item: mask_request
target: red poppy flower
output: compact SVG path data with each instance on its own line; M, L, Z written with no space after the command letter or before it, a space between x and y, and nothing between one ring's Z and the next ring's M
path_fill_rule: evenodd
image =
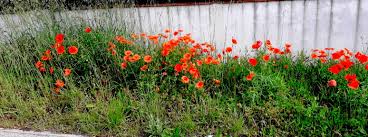
M161 51L161 55L165 57L166 56L168 56L170 52L168 51L170 50L165 50L165 49Z
M53 90L55 93L56 94L60 94L60 88L56 88L58 87L54 88Z
M44 64L40 61L38 61L35 63L35 67L38 69L42 67L43 65Z
M129 56L133 54L132 51L128 50L124 52L125 56Z
M180 32L176 31L172 34L175 36L179 34L178 33Z
M232 38L232 42L235 46L237 44L237 40L234 38Z
M345 70L347 70L352 66L355 64L349 60L351 59L344 59L346 60L342 60L341 59L340 64L344 66Z
M109 41L108 46L109 48L106 50L110 51L116 48L116 45L114 43L110 42Z
M220 80L216 79L214 79L214 83L216 86L220 86L221 82Z
M182 82L187 84L188 82L189 84L190 79L186 76L182 76L181 80Z
M249 60L248 58L248 63L252 64L251 65L252 67L253 65L253 67L257 65L257 60L254 58L250 58Z
M280 54L281 50L280 52L280 49L276 48L273 48L273 53L276 54Z
M124 56L123 59L125 61L130 61L130 56Z
M39 70L41 72L46 72L46 69L44 67L40 67Z
M331 54L332 58L332 59L337 60L341 58L344 54L344 52L345 51L341 50L339 51L338 51L334 53Z
M117 50L112 50L111 53L114 57L115 56L117 52L115 51Z
M134 44L132 41L128 40L122 36L116 36L115 39L116 40L120 43L123 44L131 45Z
M169 29L165 29L165 33L170 33L172 31Z
M48 61L46 60L51 60L52 56L51 58L51 51L52 50L48 49L44 52L44 54L41 58L41 60Z
M217 54L217 57L221 59L222 59L222 55L221 54Z
M325 50L328 50L333 51L335 49L333 48L325 48Z
M57 54L61 55L62 54L65 52L65 47L61 45L56 48Z
M192 75L194 79L196 79L200 78L200 73L195 73Z
M350 82L351 81L356 80L356 78L357 78L355 74L347 74L345 77L346 80Z
M199 70L193 67L190 67L188 71L189 71L189 72L195 79L199 78L199 74L200 74Z
M368 56L359 52L357 52L355 56L359 61L362 65L363 64L367 62L368 62Z
M136 39L140 37L136 34L132 33L130 36L134 39Z
M312 53L311 56L312 59L314 59L318 58L318 55L316 53Z
M70 75L71 73L71 69L67 69L69 68L65 69L64 70L64 76L66 77Z
M86 33L90 33L91 32L91 28L90 27L86 27L85 30Z
M46 50L44 54L47 55L51 55L51 50L49 49L47 50Z
M260 48L262 46L257 43L253 43L252 45L252 49L255 49L256 50Z
M263 56L262 59L266 62L268 62L270 58L270 55L267 54Z
M190 60L191 58L191 54L187 53L183 55L183 58L186 60Z
M60 44L63 43L64 39L64 35L62 34L57 34L55 38L56 43Z
M122 69L126 69L127 68L127 64L128 63L125 62L121 63L121 67Z
M184 69L183 68L181 64L176 64L174 68L174 69L176 72L180 72Z
M131 62L135 62L135 61L132 56L124 56L127 57L127 61Z
M55 68L51 67L49 69L50 74L53 74L54 73L54 69Z
M197 74L195 73L199 73L198 69L194 68L195 67L191 67L190 69L189 67L189 73L192 75Z
M180 60L181 63L186 63L188 61L186 59L182 58Z
M144 62L149 63L152 61L152 57L150 55L146 55L144 58Z
M187 69L188 68L188 64L187 63L183 63L182 66L183 69Z
M140 60L141 56L140 58L140 55L136 54L132 57L132 62L136 62L136 61Z
M57 81L56 79L55 86L58 88L62 88L66 85L65 84L62 80L58 79Z
M328 56L328 55L325 51L321 50L320 50L319 54L321 54L317 57L324 58Z
M200 81L196 83L195 87L198 89L202 89L204 85L204 82L202 81Z
M232 58L235 60L236 60L240 57L237 55L236 55Z
M365 67L366 70L368 70L368 63Z
M200 60L196 60L197 65L200 66L204 63ZM367 68L367 70L368 70L368 69Z
M228 53L232 52L232 47L226 47L225 51Z
M43 55L41 58L41 60L46 61L51 59L52 58L46 55Z
M347 85L348 87L354 90L358 89L360 82L357 80L354 80L350 81Z
M69 54L74 55L78 53L78 48L75 46L70 46L68 49Z
M262 41L258 40L256 41L257 45L261 46L262 45Z
M190 48L189 50L191 54L195 54L197 50L197 49L193 47L194 48ZM205 51L204 50L204 52L205 52Z
M158 41L159 35L152 35L148 36L149 41L150 40L155 42L153 43L157 43Z
M266 45L272 45L270 40L266 40Z
M291 53L291 49L290 48L286 48L285 51L285 53Z
M335 74L338 74L344 67L344 66L340 64L336 64L332 66L328 69L331 73Z
M140 36L142 37L146 37L146 34L145 33L141 33Z
M251 81L255 75L255 73L251 71L246 77L247 82L248 81Z
M336 80L329 80L328 82L328 86L331 87L336 87L337 85L337 84Z
M213 57L211 56L206 56L208 57L204 59L205 64L211 64L211 63L213 59Z
M218 59L214 59L214 61L213 59L211 63L215 65L216 65L220 64L220 60Z
M148 65L144 65L139 69L142 71L146 71L148 69Z

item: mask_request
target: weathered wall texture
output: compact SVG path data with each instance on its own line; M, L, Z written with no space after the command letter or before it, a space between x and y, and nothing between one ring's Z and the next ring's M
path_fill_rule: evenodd
M101 24L119 26L123 27L125 22L134 32L158 33L167 28L176 29L180 28L185 30L185 32L191 32L194 37L200 41L207 41L215 43L220 49L230 43L230 40L233 36L239 40L239 48L250 45L253 41L269 39L276 45L281 45L286 42L291 42L297 50L329 47L342 48L346 47L352 49L360 50L367 49L368 31L368 0L301 0L299 1L265 2L253 3L223 4L202 5L192 6L160 7L125 8L119 9L84 11L73 11L51 14L45 12L43 17L51 21L52 16L59 21L61 26L68 24L77 24L86 21L93 26ZM3 15L0 19L0 30L10 31L6 24L24 20L20 18L33 16ZM48 24L31 19L27 21L37 24L33 26L41 28ZM0 39L9 37L6 33L0 34ZM13 20L5 19L4 16L12 16ZM17 30L22 31L22 25Z

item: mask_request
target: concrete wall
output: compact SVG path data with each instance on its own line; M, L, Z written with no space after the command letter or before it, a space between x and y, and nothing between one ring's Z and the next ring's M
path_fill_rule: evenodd
M313 48L335 47L336 48L348 48L358 50L367 49L368 35L368 0L300 0L296 1L267 2L251 3L225 4L200 5L194 6L160 7L124 8L119 9L101 10L73 11L52 14L45 12L43 17L50 21L53 15L61 26L87 22L93 26L101 25L128 26L128 28L137 33L144 32L153 34L161 32L167 28L176 29L180 28L192 33L193 37L200 41L208 41L214 43L220 48L228 45L232 37L237 38L239 42L238 51L249 45L256 40L262 40L269 39L275 44L281 46L286 42L290 42L295 46L294 50L307 50ZM30 27L36 27L40 30L49 23L43 23L38 20L34 21L26 19L33 16L4 15L0 19L0 30L10 31L15 27L6 27L15 22L26 21L37 24ZM17 31L24 31L25 26L18 26ZM8 37L6 33L2 33L0 37L4 39ZM13 19L9 21L9 16Z

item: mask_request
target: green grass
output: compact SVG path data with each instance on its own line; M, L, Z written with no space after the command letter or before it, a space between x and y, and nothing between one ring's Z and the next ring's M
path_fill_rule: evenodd
M148 44L146 48L141 41L134 45L122 44L113 39L118 34L130 39L128 28L115 29L118 26L103 27L104 25L94 27L91 33L84 33L85 24L77 26L65 24L66 28L49 24L43 31L39 31L34 35L22 34L11 43L0 44L0 126L8 128L28 128L36 130L48 130L65 133L74 133L95 136L203 136L211 134L218 136L367 136L368 124L367 72L362 64L357 63L348 70L336 75L331 74L327 69L337 61L329 61L324 64L309 58L309 55L299 54L276 56L272 56L269 62L262 61L261 57L266 50L259 52L257 66L251 67L247 61L250 56L243 56L238 60L232 60L230 56L224 57L226 61L218 65L202 65L198 69L205 84L204 89L195 89L195 83L199 81L186 73L180 73L177 77L173 68L188 50L188 45L180 44L185 49L176 48L165 59L161 55L161 45ZM55 75L40 73L34 65L46 49L54 44L54 38L57 33L65 33L65 46L74 45L79 48L78 54L74 56L66 54L58 56L53 52L53 60L45 64L55 67ZM142 60L135 63L130 63L126 70L120 69L121 58L126 50L130 50L143 56L148 54L153 57L153 62L149 64L149 70L144 72L140 71L140 67L145 64ZM356 91L348 88L344 75L355 73L361 82L359 87ZM62 79L66 85L58 95L53 92L55 79ZM109 41L116 44L117 56L112 56L106 49ZM62 72L65 67L73 69L70 77L63 77ZM180 81L182 74L191 78L190 84L184 84ZM327 80L336 79L338 87L327 87ZM244 80L251 70L257 75L250 81ZM197 55L191 61L202 59L206 55ZM221 86L215 86L213 79L221 80ZM169 65L162 65L163 60ZM277 60L274 65L272 58ZM288 64L288 69L283 68Z
M78 56L71 58L55 58L54 66L69 64L76 71L71 78L66 79L67 88L63 89L60 95L54 94L51 89L56 76L50 76L39 73L34 66L37 59L53 40L53 34L41 33L35 38L21 37L13 47L2 47L1 53L0 82L0 108L1 126L10 128L15 127L29 128L39 130L49 130L66 133L75 133L96 136L202 136L211 134L219 136L253 136L257 135L268 136L308 136L313 135L340 136L365 136L367 128L367 91L364 78L359 90L351 90L342 84L334 88L328 88L325 83L334 76L327 71L328 64L321 64L309 65L303 61L303 55L299 55L296 61L290 61L287 56L275 66L270 63L261 62L255 67L250 67L243 58L239 60L241 65L236 61L229 60L226 64L203 66L200 71L206 83L205 90L196 90L193 85L185 86L179 80L179 76L174 76L171 67L166 68L169 76L163 78L157 70L153 69L147 72L139 72L140 65L133 64L128 70L121 70L119 65L114 65L115 57L106 52L107 42L112 41L117 32L97 30L89 34L79 31L71 31L66 36L66 45L76 44L80 50ZM138 53L154 54L155 50L118 45L120 53L128 48ZM350 72L363 72L357 73L360 78L368 74L363 68L352 68ZM250 69L257 74L251 82L244 79ZM210 86L213 78L221 79L221 87ZM285 64L289 65L289 69L283 69ZM160 55L154 55L156 62ZM171 59L175 59L177 55L173 54ZM340 84L345 80L337 80ZM121 31L123 35L127 34Z

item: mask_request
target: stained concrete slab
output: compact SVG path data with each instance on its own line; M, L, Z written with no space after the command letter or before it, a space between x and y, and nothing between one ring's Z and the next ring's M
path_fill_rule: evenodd
M6 129L0 128L0 137L85 137L81 135L64 134L60 134L48 132L47 131L45 132L27 131L25 131L17 129Z

